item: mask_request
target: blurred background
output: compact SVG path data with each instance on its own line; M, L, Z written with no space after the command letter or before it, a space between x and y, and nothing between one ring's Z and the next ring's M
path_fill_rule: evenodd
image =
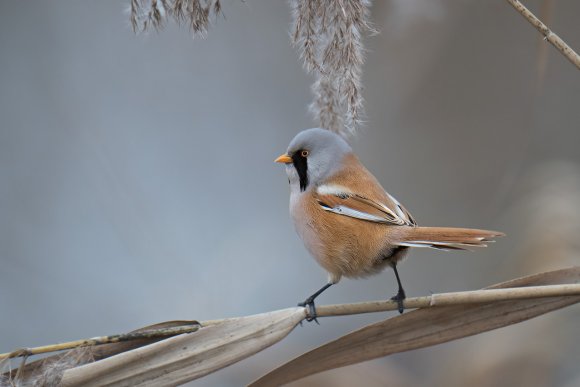
M206 39L192 38L189 29L171 24L161 32L135 36L130 27L127 1L36 1L0 2L0 351L127 331L153 323L175 319L211 319L247 315L293 306L324 284L327 276L307 254L288 217L288 184L283 168L273 162L299 130L316 125L307 111L312 78L305 73L289 38L290 9L285 1L227 0ZM505 231L508 236L485 250L472 253L417 251L399 268L408 296L473 289L541 271L580 263L580 81L578 70L552 47L505 1L377 0L370 17L381 33L366 40L367 54L364 77L367 123L351 143L363 162L422 225L479 227ZM572 307L515 326L431 348L393 356L317 375L295 385L348 386L363 382L368 385L578 386L580 378L577 362L580 357L579 308ZM283 342L251 358L190 384L194 386L236 386L248 383L274 367L311 348L394 313L331 318L297 328ZM396 293L395 277L389 271L367 280L344 280L320 297L320 304L384 299ZM525 1L532 11L545 17L553 30L578 51L580 47L580 1Z

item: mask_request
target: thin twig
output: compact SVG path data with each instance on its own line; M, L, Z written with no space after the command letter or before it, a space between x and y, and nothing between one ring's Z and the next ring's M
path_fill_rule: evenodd
M580 284L566 284L562 285L533 286L517 288L493 289L435 294L428 296L409 298L404 301L404 309L412 309L443 306L494 302L511 300L569 296L580 295ZM100 337L32 348L21 349L8 353L0 354L0 359L21 357L87 346L119 342L145 338L173 336L197 331L200 327L218 324L227 320L209 320L197 324L166 328L145 330L126 334ZM398 303L390 300L321 306L317 306L317 317L325 317L389 311L398 309Z
M67 342L31 348L25 348L16 350L9 353L0 354L0 360L8 358L23 357L40 354L82 347L129 341L146 338L164 337L168 337L186 333L191 333L196 331L202 326L198 323L175 327L154 329L115 335L103 336L86 339Z
M518 0L506 0L511 5L539 31L545 38L548 41L566 57L571 62L580 70L580 56L557 35L553 32Z

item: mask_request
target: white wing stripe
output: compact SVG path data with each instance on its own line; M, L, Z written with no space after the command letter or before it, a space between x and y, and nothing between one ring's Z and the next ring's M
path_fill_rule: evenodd
M341 186L336 185L332 185L328 184L330 185L320 185L317 189L317 193L321 195L328 195L343 196L346 194L350 195L351 194L349 190Z
M333 207L322 206L322 208L328 211L343 215L360 219L365 220L383 223L387 223L389 221L384 218L373 215L363 212L355 210L351 208L340 205Z
M442 250L449 249L461 249L465 250L469 248L486 247L488 246L484 244L457 243L449 242L420 241L410 241L406 242L397 242L396 244L400 246L409 247L417 247L438 249Z
M317 186L316 192L320 195L330 195L338 197L342 199L352 198L354 200L360 200L384 212L386 216L377 216L342 205L337 205L333 207L326 206L321 202L322 207L328 211L347 216L380 223L386 223L400 225L412 225L414 224L403 210L399 202L393 197L390 194L386 193L395 205L394 211L382 203L373 202L365 197L354 194L343 186L331 184Z
M401 207L400 203L391 195L387 192L386 193L391 200L395 203L395 210L398 216L403 219L406 219L406 216L402 210Z

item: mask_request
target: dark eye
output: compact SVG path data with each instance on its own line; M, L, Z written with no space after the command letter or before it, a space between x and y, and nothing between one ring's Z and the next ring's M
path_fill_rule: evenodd
M309 151L307 150L302 150L301 152L301 156L305 158L309 156Z

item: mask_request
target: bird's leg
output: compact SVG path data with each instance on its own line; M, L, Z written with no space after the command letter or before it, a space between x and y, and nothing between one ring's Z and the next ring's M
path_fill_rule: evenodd
M327 283L320 289L309 297L303 302L299 303L298 306L304 307L309 306L309 310L308 317L305 319L310 322L314 320L318 325L316 309L314 301L316 297L317 297L332 285L332 283Z
M396 263L393 262L392 265L398 284L398 290L397 294L393 297L390 300L397 301L399 314L402 314L404 310L403 301L406 297L406 295L401 283L399 275L397 270Z

